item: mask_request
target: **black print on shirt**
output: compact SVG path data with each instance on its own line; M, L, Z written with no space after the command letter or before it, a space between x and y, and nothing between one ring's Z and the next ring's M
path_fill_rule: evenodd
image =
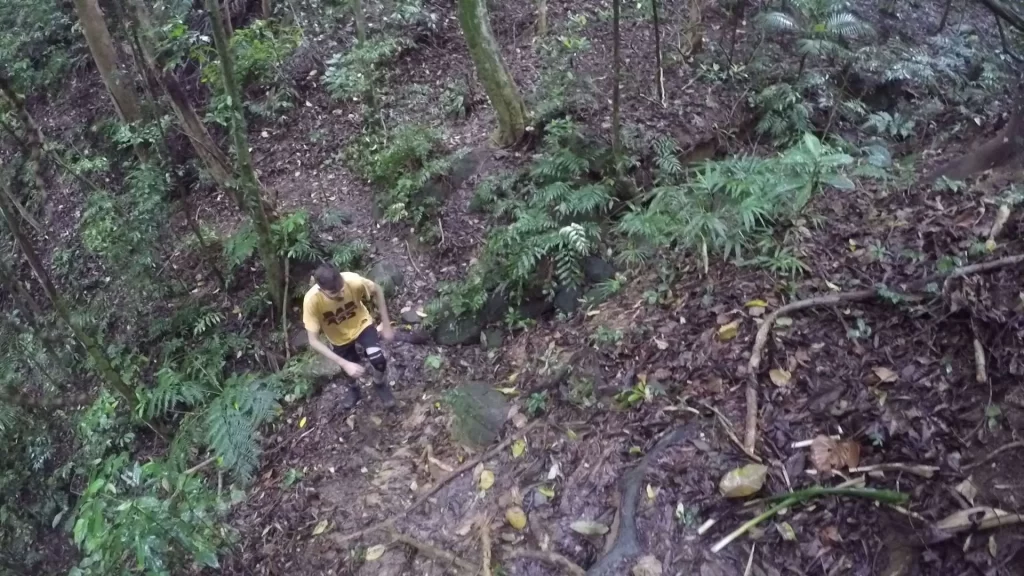
M328 325L340 324L352 318L356 315L356 306L355 302L349 302L334 311L323 313L323 321Z

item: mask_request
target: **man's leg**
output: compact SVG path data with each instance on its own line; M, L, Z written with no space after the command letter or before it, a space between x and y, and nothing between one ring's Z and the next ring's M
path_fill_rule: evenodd
M395 400L390 388L387 375L387 359L382 348L376 326L370 325L361 332L356 341L363 349L371 366L375 391L385 406L389 408L395 406Z
M344 374L342 376L346 384L347 388L346 394L342 401L342 408L346 409L354 407L361 397L358 381ZM355 347L355 341L343 346L333 346L333 349L336 354L347 361L359 364L361 361Z

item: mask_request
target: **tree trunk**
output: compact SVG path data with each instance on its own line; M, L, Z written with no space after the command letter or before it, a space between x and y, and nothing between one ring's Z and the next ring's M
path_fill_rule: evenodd
M157 61L152 48L155 41L151 16L144 2L137 0L129 0L128 17L137 32L141 63L149 78L156 79L167 96L184 133L188 138L197 156L203 163L213 180L224 190L230 192L234 186L234 178L230 160L212 138L174 74Z
M498 117L498 129L493 139L500 146L511 146L521 139L526 129L527 114L524 102L517 87L504 62L498 45L493 35L486 6L486 0L458 0L458 9L461 26L479 78Z
M621 0L613 0L612 4L613 16L613 80L612 103L612 150L617 166L621 153L620 99L621 70L620 39L620 24Z
M548 13L547 6L547 0L537 0L537 31L536 29L537 36L542 37L547 35L548 29L548 22L547 17Z
M985 6L997 16L1001 18L1023 33L1024 31L1024 18L1013 9L1007 6L998 0L980 0Z
M219 0L222 2L221 9L222 20L225 32L225 37L229 39L234 33L233 29L232 16L230 9L230 0Z
M0 89L13 108L25 132L24 141L29 164L34 176L36 190L40 203L45 204L47 197L46 187L41 162L44 139L38 125L29 113L23 97L14 90L9 78L4 71L0 71Z
M262 0L261 4L262 14L262 19L270 19L272 16L272 4L271 0Z
M58 316L68 325L75 337L87 351L93 362L94 367L105 384L119 393L124 397L129 408L135 409L137 402L134 392L115 370L100 343L72 319L66 303L52 282L30 240L22 233L18 219L11 203L11 191L5 182L0 188L0 215L7 224L8 228Z
M365 42L367 38L365 12L364 12L361 0L351 0L351 5L356 32L357 41L361 44Z
M218 9L217 0L206 0L208 11L211 15L214 38L220 62L224 88L229 100L231 117L230 130L234 141L239 181L233 188L236 192L235 197L241 210L249 215L253 222L258 238L258 250L264 266L269 291L275 311L280 310L283 299L283 276L281 262L274 245L269 218L252 164L247 133L247 124L244 116L241 94L234 75L234 64L222 18Z
M651 4L653 20L655 50L656 72L656 89L658 101L664 106L665 102L664 69L663 69L660 25L658 9L658 0L651 0Z
M97 0L74 0L75 8L82 26L83 32L97 68L110 95L120 119L127 124L136 124L142 120L141 110L131 80L119 70L116 54L110 34ZM137 145L135 151L142 161L148 160L148 152L141 145Z
M940 21L933 35L937 35L943 31L945 27L948 20L948 17L951 11L953 0L946 0L946 2L941 16Z

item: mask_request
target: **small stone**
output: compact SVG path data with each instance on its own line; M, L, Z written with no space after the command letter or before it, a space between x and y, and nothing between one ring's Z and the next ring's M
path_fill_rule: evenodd
M417 325L420 324L422 319L420 317L414 310L408 310L401 313L401 320L405 323L413 325Z
M652 555L648 555L641 558L633 568L631 572L633 576L661 576L663 572L662 564L657 558Z

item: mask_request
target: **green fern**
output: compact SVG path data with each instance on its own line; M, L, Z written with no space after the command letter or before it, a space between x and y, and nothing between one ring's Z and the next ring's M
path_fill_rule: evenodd
M242 483L249 483L258 464L261 451L257 438L258 427L271 419L278 407L279 392L268 387L252 377L234 375L225 383L223 393L206 408L205 422L207 442L222 466L231 470Z

